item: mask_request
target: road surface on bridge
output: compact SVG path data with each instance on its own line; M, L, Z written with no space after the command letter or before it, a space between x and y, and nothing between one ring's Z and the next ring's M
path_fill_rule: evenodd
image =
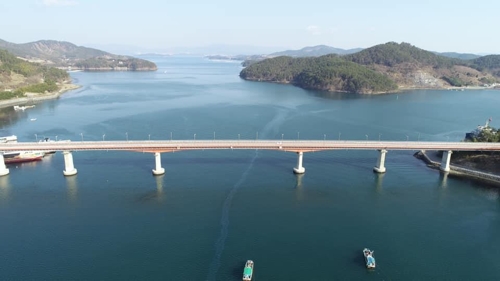
M32 142L0 143L0 151L28 151L32 150L41 151L75 151L98 150L136 151L141 152L171 152L189 150L232 149L242 149L279 150L293 152L307 152L329 150L419 150L440 150L463 151L500 151L500 143L460 142L396 141L369 141L331 140L220 140L147 140L143 141L86 141Z

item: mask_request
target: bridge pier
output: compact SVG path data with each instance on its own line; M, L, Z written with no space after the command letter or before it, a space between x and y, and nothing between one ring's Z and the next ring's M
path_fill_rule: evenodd
M163 175L165 173L165 169L161 167L161 154L157 152L155 154L155 169L152 170L153 175L157 176L158 175Z
M386 157L387 150L383 149L379 150L378 151L380 152L378 157L376 166L372 169L377 173L384 173L386 172L385 163L385 155Z
M302 165L303 161L303 152L297 152L298 156L297 167L292 169L295 174L301 174L305 173L305 169Z
M65 170L63 170L64 177L65 176L72 176L77 174L77 169L74 168L73 159L71 151L63 151L64 160L65 164Z
M450 162L452 151L450 150L448 151L444 151L443 154L441 163L440 168L441 171L445 172L449 172L450 170Z
M7 169L5 163L3 153L0 153L0 176L4 176L9 174L9 169Z

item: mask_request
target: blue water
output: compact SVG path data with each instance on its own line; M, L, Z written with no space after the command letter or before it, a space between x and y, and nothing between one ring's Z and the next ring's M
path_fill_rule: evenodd
M245 260L255 260L255 280L499 280L500 274L496 256L500 251L499 190L482 184L446 176L428 168L408 151L389 151L386 160L387 174L378 175L371 172L377 157L377 151L335 151L304 153L305 175L292 174L297 154L274 151L207 150L162 154L163 176L152 177L153 154L132 152L73 152L74 163L79 175L64 178L64 162L61 153L46 157L40 162L9 166L10 174L0 179L0 280L241 280ZM465 91L412 91L390 95L362 96L306 91L293 86L243 81L237 76L242 67L237 63L216 62L194 57L157 57L148 57L160 66L157 72L70 73L74 82L82 87L55 100L38 103L35 108L18 113L9 108L0 109L1 135L17 134L19 141L32 141L45 137L74 140L221 139L315 139L456 141L490 117L499 121L500 92L491 90ZM378 269L367 272L362 252L366 246L375 251Z

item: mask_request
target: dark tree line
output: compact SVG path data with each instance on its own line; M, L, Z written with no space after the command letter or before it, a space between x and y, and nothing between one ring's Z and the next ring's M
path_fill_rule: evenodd
M267 81L285 83L291 83L303 88L310 89L359 93L385 92L397 89L397 85L385 75L376 72L364 66L346 60L340 57L328 55L316 58L301 58L279 57L258 62L251 65L241 71L240 77L248 80Z

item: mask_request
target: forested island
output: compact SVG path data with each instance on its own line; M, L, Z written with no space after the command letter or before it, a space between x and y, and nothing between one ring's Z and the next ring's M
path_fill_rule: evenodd
M73 70L96 71L152 71L157 70L157 66L152 62L146 60L135 58L123 56L101 56L78 61L66 66L67 68Z
M267 59L253 63L246 62L247 67L241 71L240 77L247 80L283 83L289 83L307 89L336 92L334 91L368 94L384 93L407 89L426 89L431 88L440 89L452 87L466 87L470 86L493 87L500 83L500 55L492 55L466 60L443 56L418 48L407 43L401 43L389 42L346 55L331 54L318 57L307 57L293 58L284 56Z

